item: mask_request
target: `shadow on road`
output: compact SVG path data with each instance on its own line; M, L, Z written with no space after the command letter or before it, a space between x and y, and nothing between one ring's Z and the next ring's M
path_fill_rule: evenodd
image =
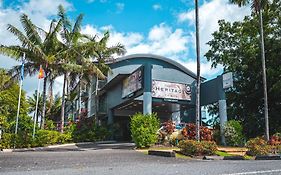
M121 149L130 150L134 149L135 145L134 143L126 142L98 142L94 143L78 143L74 145L76 145L78 149L85 149L92 150L109 149Z

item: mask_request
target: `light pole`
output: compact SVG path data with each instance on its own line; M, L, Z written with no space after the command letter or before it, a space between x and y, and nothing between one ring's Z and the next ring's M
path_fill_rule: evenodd
M198 4L198 0L195 0L195 17L196 35L196 48L197 66L197 75L196 92L196 140L199 141L200 141L200 110L201 112L200 105L200 83L201 85L200 76L200 49L199 32L199 13Z

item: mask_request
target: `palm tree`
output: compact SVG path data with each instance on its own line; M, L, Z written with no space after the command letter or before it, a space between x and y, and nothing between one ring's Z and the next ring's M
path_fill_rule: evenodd
M60 119L61 105L61 101L62 99L60 95L58 94L57 93L54 97L54 98L51 102L51 100L48 101L47 106L48 111L49 111L51 112L47 113L46 118L48 118L48 119L53 121L57 123Z
M33 94L32 96L28 97L27 101L29 105L29 113L34 113L34 115L35 115L36 106L37 94L37 89ZM37 115L33 117L35 118L33 119L37 118L36 119L37 122L40 115L42 118L42 112L43 102L43 98L42 94L40 94L38 100L38 104Z
M267 89L266 72L265 59L264 38L263 33L264 35L263 28L263 15L262 17L264 7L266 7L269 3L269 1L267 0L230 0L231 3L238 4L239 7L244 6L250 3L252 4L252 8L257 15L258 13L259 19L259 23L260 41L261 53L263 80L264 99L264 106L265 124L265 128L266 140L269 141L269 128L268 109L268 104Z
M24 14L20 16L20 20L24 30L24 33L14 26L9 23L7 30L16 36L21 43L21 45L14 45L10 46L0 45L0 54L8 56L18 61L25 53L25 65L24 70L25 76L31 76L35 75L38 71L41 64L45 72L45 76L43 86L43 100L42 119L42 123L41 127L43 127L44 123L46 107L46 91L47 81L49 81L53 70L55 70L56 66L55 61L57 56L61 53L63 48L58 39L57 35L60 30L62 22L53 20L50 25L48 32L34 25L28 17L28 16ZM18 65L9 70L9 72L14 79L19 78L21 70L21 65Z
M200 104L200 86L201 82L200 75L200 48L199 31L199 15L198 0L195 0L195 11L196 29L196 48L197 66L197 78L196 95L196 140L199 141L200 141L200 115L201 111Z
M116 46L110 47L106 47L109 37L108 31L99 41L95 41L97 37L91 37L80 33L81 29L81 24L83 19L83 15L81 14L78 16L72 28L71 24L68 19L62 6L59 6L59 11L58 15L63 22L63 29L61 35L64 41L65 47L70 51L65 53L62 57L64 63L61 68L64 73L63 93L62 98L61 123L62 121L61 132L63 132L64 117L65 99L65 88L67 81L71 81L67 84L70 84L74 88L79 82L78 86L80 91L81 87L81 81L85 80L86 82L90 82L92 75L96 76L101 79L105 79L104 71L109 69L105 62L105 61L112 57L113 53L119 55L125 52L124 46L119 44ZM91 57L97 58L97 63L92 61ZM66 93L69 94L69 92Z

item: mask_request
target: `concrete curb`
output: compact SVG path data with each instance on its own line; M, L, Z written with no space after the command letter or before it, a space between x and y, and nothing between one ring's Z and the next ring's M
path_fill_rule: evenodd
M90 142L86 142L70 143L65 144L51 145L43 147L26 148L9 149L6 149L0 150L0 152L8 153L15 152L19 152L36 151L42 151L55 148L60 148L70 146L78 146L92 144L111 144L118 143L117 141L111 140L110 141L106 141Z
M281 155L268 155L264 156L257 156L256 155L255 160L281 160Z
M224 160L224 157L222 156L205 156L201 159L206 160Z
M244 160L246 159L242 156L224 156L223 160Z
M55 148L60 148L68 146L72 146L81 145L92 144L95 142L83 142L79 143L73 143L63 144L55 145L51 145L44 147L39 147L29 148L25 148L9 149L4 149L0 151L6 153L16 152L20 152L35 151L41 151L50 149Z
M168 151L154 150L148 150L148 155L162 156L165 157L176 157L175 154L175 152L173 151Z

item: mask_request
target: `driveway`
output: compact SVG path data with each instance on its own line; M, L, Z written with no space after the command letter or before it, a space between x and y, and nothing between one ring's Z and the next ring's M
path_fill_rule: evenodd
M275 160L277 161L229 161L223 160L211 161L195 160L150 156L137 152L133 149L134 145L130 143L111 143L89 144L83 144L57 148L51 148L39 151L16 152L8 153L0 153L0 175L20 175L25 174L32 175L39 174L58 175L63 174L72 175L76 174L91 175L164 175L173 175L177 174L188 175L241 175L253 174L270 175L281 175L281 161Z

